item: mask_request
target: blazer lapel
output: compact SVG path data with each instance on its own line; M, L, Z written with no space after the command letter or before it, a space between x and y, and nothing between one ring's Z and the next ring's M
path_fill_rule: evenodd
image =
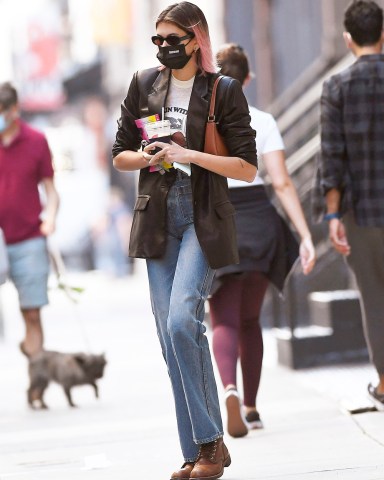
M170 74L171 73L170 69L166 68L167 69L161 70L154 83L152 86L152 89L148 96L148 107L149 115L159 114L160 119L162 114L162 109L165 105L165 102L169 86Z
M209 94L212 75L205 76L197 75L195 79L191 95L188 111L188 116L186 129L187 145L190 148L201 151L204 147L205 127L208 114L209 102ZM148 95L148 115L152 115L157 113L161 118L162 109L165 105L166 98L170 82L170 69L166 68L160 72L152 86L150 93Z
M211 76L207 76L197 75L195 79L191 95L188 111L188 116L186 128L187 148L189 148L201 151L204 146L205 126L208 114L209 100L208 102L209 83Z

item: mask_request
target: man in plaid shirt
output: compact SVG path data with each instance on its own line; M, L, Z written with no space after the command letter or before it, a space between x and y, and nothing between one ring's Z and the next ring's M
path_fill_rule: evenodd
M383 11L374 1L358 1L352 3L345 12L344 25L346 30L343 35L347 46L357 58L354 64L342 72L333 76L324 83L321 101L321 155L319 171L322 191L327 205L327 213L324 218L329 222L329 235L333 247L346 258L355 275L360 294L365 334L371 358L379 376L379 384L375 387L369 383L368 389L370 397L378 409L384 410L384 56L381 52L384 40L383 29Z

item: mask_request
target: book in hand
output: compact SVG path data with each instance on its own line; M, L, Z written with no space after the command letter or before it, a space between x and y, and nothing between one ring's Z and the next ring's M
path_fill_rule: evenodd
M185 148L186 146L186 140L182 132L176 132L171 135L171 126L169 120L160 120L159 115L157 114L150 116L135 120L136 127L141 130L142 142L142 149L149 144L157 141L161 142L170 143L171 141ZM173 167L178 169L190 176L191 174L191 168L190 164L182 164L178 162L171 164L164 161L158 165L150 166L150 172L158 171L163 174L171 168ZM150 154L154 154L161 150L158 146Z

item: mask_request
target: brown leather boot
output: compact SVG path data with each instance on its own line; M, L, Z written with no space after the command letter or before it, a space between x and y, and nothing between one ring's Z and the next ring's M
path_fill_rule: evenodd
M222 438L218 438L217 440L200 446L200 450L198 458L190 475L190 480L214 480L219 478L223 475L224 467L228 467L231 463L231 459L227 448L224 443Z
M171 477L171 480L189 480L190 478L190 474L192 470L194 467L195 463L189 462L187 462L182 465L181 469L173 473Z

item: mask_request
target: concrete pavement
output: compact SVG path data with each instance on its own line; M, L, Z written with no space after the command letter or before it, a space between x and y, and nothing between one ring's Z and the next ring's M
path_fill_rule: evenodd
M86 287L75 306L61 290L51 289L51 303L44 311L46 348L64 351L90 350L96 353L105 351L108 361L105 376L99 383L101 399L96 400L89 386L74 388L73 397L78 409L70 409L59 386L51 385L45 394L50 411L32 411L27 408L25 392L28 384L25 358L19 353L17 345L23 334L23 325L18 311L16 294L10 283L1 288L6 337L0 344L0 480L111 480L167 480L171 472L182 463L178 442L169 382L161 355L151 313L143 264L139 260L136 274L123 280L114 280L95 273L68 276L70 284ZM366 384L376 378L371 366L363 365L320 368L296 372L277 366L272 334L265 332L266 354L259 403L259 407L266 428L239 439L225 438L233 461L222 478L226 480L329 480L384 480L384 413L376 412L350 415L341 407L353 401L369 407L365 394Z

